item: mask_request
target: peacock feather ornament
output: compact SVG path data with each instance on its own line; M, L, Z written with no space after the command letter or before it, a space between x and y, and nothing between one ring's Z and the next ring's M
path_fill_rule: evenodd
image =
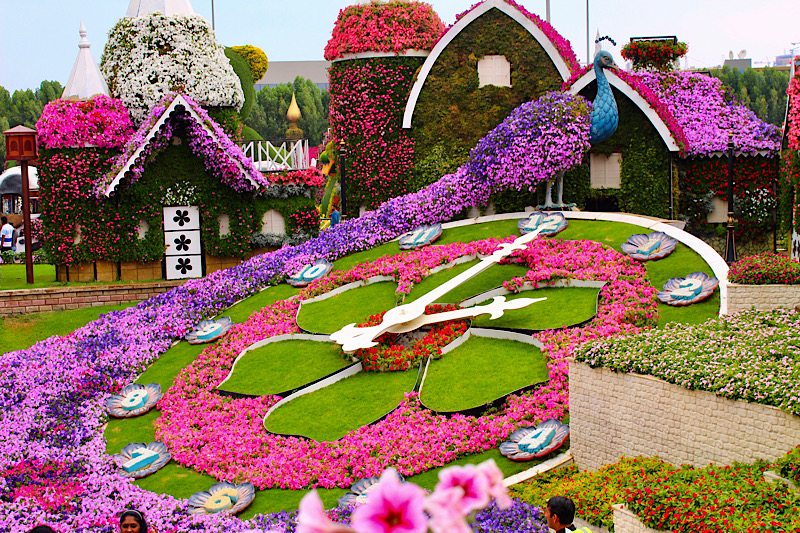
M590 144L597 144L607 140L616 131L619 120L618 109L609 83L603 69L612 68L618 68L609 52L602 50L596 54L593 67L595 72L597 83L597 93L592 108L590 132Z
M597 144L606 140L616 131L619 120L618 110L614 96L603 69L612 68L619 68L608 51L602 50L596 54L593 65L597 82L597 93L593 105L590 120L590 144ZM547 181L545 204L538 207L546 210L563 209L569 209L575 204L564 204L562 199L563 189L563 171L557 176L557 202L553 203L551 197L552 188L551 182Z

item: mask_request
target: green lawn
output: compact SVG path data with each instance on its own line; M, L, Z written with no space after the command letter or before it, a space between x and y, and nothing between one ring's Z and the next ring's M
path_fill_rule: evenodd
M5 264L0 266L0 290L12 290L55 287L124 284L143 283L164 281L160 279L150 280L139 282L124 281L108 282L62 282L56 281L56 271L54 265L44 264L38 264L34 265L34 284L27 284L26 270L24 264Z
M337 382L330 386L300 397L276 409L266 420L266 427L270 432L306 436L318 441L335 441L351 431L374 421L391 411L403 400L405 393L412 391L418 374L417 368L404 372L363 372Z
M486 270L457 287L438 300L442 302L457 303L492 289L502 286L503 281L516 277L523 277L529 271L526 266L511 264L493 265ZM411 302L426 294L435 288L478 264L478 260L456 265L446 270L438 272L424 279L412 288L411 292L406 296L405 303Z
M3 333L0 337L0 353L28 348L38 342L55 335L66 335L94 320L103 314L124 309L137 303L128 303L109 306L102 306L82 309L43 313L37 313L0 318L0 329Z
M321 301L302 305L297 318L297 325L304 330L316 333L330 334L351 323L358 323L364 321L367 317L395 307L396 298L395 294L396 286L395 282L380 282L347 291L343 293Z
M220 389L227 391L260 396L279 393L300 387L352 364L343 358L341 348L335 343L300 340L288 340L271 344L249 351L236 362L233 373L226 382L220 385Z
M447 412L467 409L486 404L504 395L529 385L548 380L548 372L545 358L539 349L531 345L516 341L482 338L473 336L466 342L440 359L431 362L423 385L421 399L424 405L434 410Z
M534 303L522 309L508 311L500 318L491 321L488 315L482 315L472 321L474 327L495 327L536 330L555 329L570 326L581 323L592 318L596 315L597 300L600 289L594 288L579 288L575 287L559 288L548 287L505 296L509 301L518 298L548 298L541 302Z

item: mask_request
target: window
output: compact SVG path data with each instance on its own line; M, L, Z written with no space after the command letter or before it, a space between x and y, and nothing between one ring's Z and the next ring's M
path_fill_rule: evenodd
M591 188L620 188L621 184L620 179L620 166L622 155L621 153L614 153L609 156L602 154L590 154L590 166Z
M510 64L504 55L489 55L482 58L478 61L479 88L490 85L505 87L511 87Z
M147 233L149 229L149 225L146 221L142 220L140 220L138 224L137 229L138 239L141 240L145 238Z
M223 214L218 217L219 229L219 234L221 238L230 234L230 222L228 214Z
M281 214L275 210L269 210L262 216L262 226L261 233L266 234L274 234L283 235L286 233L284 220Z

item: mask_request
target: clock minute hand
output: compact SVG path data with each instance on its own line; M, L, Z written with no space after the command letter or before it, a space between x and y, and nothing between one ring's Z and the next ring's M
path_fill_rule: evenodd
M412 321L424 314L427 305L435 302L440 298L457 287L495 264L515 251L524 249L526 245L536 239L543 230L558 226L556 222L547 222L541 224L533 231L519 237L512 243L502 243L494 253L482 259L479 263L424 295L413 302L395 307L386 312L381 323L375 326L360 328L355 328L355 323L349 324L330 336L332 340L342 345L344 351L349 353L357 349L375 346L374 339L396 325Z

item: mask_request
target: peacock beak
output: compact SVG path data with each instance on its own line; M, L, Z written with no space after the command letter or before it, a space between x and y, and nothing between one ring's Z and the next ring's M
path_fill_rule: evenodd
M608 68L612 68L617 70L621 69L620 68L613 59L610 59L610 63L608 64Z

